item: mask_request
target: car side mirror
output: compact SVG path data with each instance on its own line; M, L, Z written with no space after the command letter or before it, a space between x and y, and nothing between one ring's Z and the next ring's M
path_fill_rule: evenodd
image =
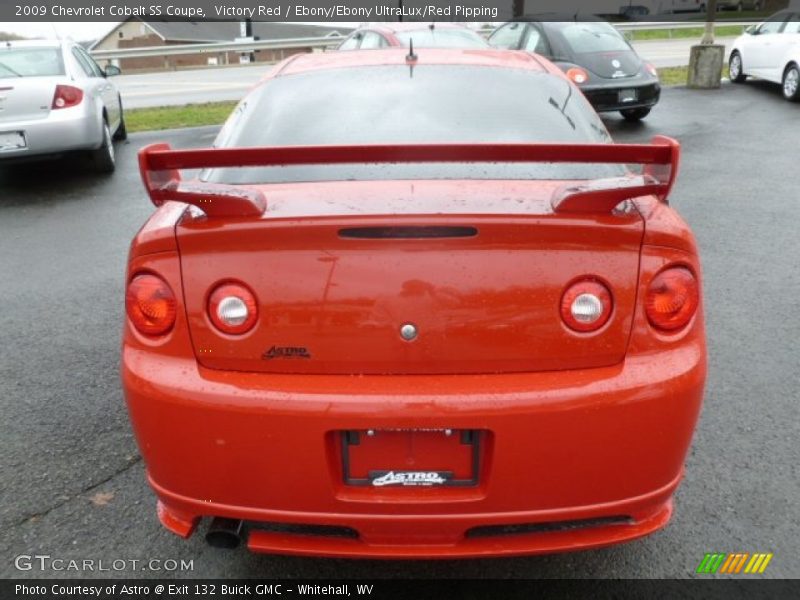
M108 65L105 69L104 73L106 77L110 77L117 76L121 74L121 70L118 66L114 65Z
M758 27L759 26L753 25L747 27L744 31L744 33L751 35L758 35L759 31L760 31Z

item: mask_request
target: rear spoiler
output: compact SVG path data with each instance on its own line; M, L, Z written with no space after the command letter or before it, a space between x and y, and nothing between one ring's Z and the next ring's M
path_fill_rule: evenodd
M676 140L663 136L655 136L650 144L451 144L265 147L173 150L166 144L154 144L142 148L139 153L139 164L143 182L154 205L159 206L169 200L184 202L200 207L209 217L261 216L266 208L266 198L262 192L250 187L182 180L180 170L187 169L343 164L469 162L638 164L644 166L642 175L593 180L581 185L566 185L555 192L551 201L554 211L561 213L608 213L622 201L652 194L665 202L676 178L681 148Z

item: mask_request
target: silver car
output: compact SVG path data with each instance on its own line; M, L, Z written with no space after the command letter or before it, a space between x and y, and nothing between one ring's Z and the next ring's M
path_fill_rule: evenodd
M103 71L80 45L69 41L13 41L0 43L0 165L19 160L57 155L77 151L88 152L97 171L110 174L115 168L114 140L123 140L127 137L119 91L108 78L121 72L113 65Z

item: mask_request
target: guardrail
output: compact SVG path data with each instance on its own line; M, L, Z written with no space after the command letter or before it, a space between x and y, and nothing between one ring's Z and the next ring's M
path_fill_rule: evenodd
M92 50L91 55L98 60L109 60L129 58L140 58L158 56L172 56L192 54L211 54L232 52L245 53L261 50L277 50L297 48L325 48L338 45L344 40L345 36L328 36L324 37L298 38L273 40L238 41L173 45L167 46L155 46L109 50Z
M92 50L91 55L98 60L114 60L119 59L185 55L192 54L216 54L230 52L247 53L259 50L286 50L300 48L325 49L339 45L346 37L336 35L334 36L270 40L240 41L188 44L118 49L114 50ZM645 30L667 30L701 28L705 25L703 21L694 22L636 22L614 23L618 30L624 34ZM715 26L734 25L748 26L756 23L752 22L717 22ZM490 34L495 28L477 30L484 35Z

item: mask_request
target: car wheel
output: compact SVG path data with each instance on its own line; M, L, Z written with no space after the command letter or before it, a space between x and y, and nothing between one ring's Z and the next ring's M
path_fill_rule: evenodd
M97 172L106 174L111 173L115 170L115 153L112 136L108 123L104 119L103 124L103 142L99 148L93 151L91 155L92 161Z
M800 67L796 64L791 64L786 70L784 74L782 87L784 96L787 100L795 102L800 101Z
M729 62L729 72L730 80L735 83L743 83L747 77L743 71L743 64L741 56L738 51L734 51L731 55Z
M120 101L120 123L113 137L113 140L118 141L126 141L128 136L124 117L124 113L122 110L122 106Z
M651 112L651 108L635 108L633 109L629 109L621 110L620 112L624 119L630 122L637 122L641 120L647 116Z

